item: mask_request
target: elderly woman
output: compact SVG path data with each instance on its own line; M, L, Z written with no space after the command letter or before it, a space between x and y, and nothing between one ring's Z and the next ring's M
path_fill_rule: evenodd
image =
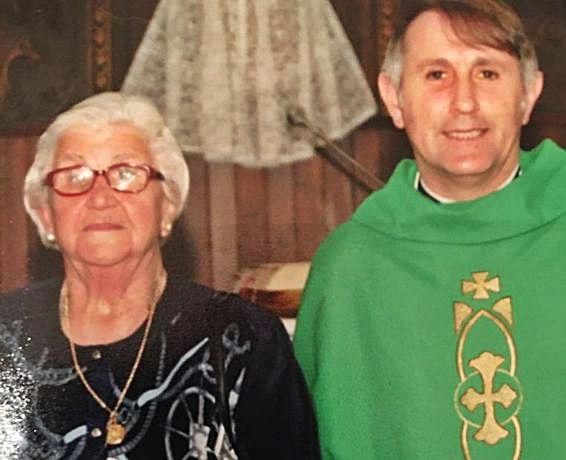
M178 147L155 108L144 98L107 92L89 98L58 117L39 139L36 158L26 177L24 195L26 208L36 225L43 243L62 252L65 278L41 283L0 297L0 455L1 459L310 459L319 457L315 422L301 372L294 358L284 329L277 318L234 295L222 294L182 279L166 276L159 248L184 206L189 184L188 169Z

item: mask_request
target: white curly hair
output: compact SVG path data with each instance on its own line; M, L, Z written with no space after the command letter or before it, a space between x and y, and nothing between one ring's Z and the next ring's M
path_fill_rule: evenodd
M45 184L45 177L53 167L54 157L61 134L77 124L86 124L95 128L101 128L114 123L128 123L138 128L147 136L149 148L157 167L165 177L163 184L165 195L175 208L175 217L179 216L183 209L187 198L189 187L189 170L180 148L155 106L145 97L117 92L105 92L90 97L80 102L58 116L47 128L39 139L34 161L27 173L24 184L24 203L26 210L35 224L43 244L48 247L58 247L49 239L37 211L48 206L48 188Z

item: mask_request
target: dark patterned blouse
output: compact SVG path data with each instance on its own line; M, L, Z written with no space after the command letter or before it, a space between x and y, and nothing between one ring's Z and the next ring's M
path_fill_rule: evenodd
M40 459L168 459L255 459L259 460L319 458L316 424L302 374L294 358L286 331L276 317L234 295L220 295L209 289L179 278L170 277L164 293L157 305L147 344L134 380L119 411L119 420L128 431L121 445L105 445L108 414L87 392L73 368L68 341L61 332L58 311L61 280L47 281L0 297L0 458L7 460ZM78 361L88 381L109 407L113 407L132 367L143 333L143 327L126 339L108 345L77 347ZM216 362L224 362L224 372L218 377ZM211 347L211 337L217 337L218 347ZM224 380L224 392L219 391L218 380Z

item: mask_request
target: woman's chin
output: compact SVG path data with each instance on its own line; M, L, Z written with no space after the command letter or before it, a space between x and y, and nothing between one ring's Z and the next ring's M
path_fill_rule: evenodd
M159 242L156 237L151 239L135 241L125 232L110 233L103 238L96 234L88 235L84 235L80 238L76 239L70 247L62 247L64 257L88 266L107 267L111 267L118 264L131 262L136 263L135 259L144 257L153 249L159 253Z
M129 255L126 253L105 251L101 251L101 252L85 254L79 254L78 259L84 264L90 266L105 267L109 267L114 266L123 262L127 260Z
M76 248L76 252L73 258L87 265L105 267L109 267L125 261L132 256L131 246L126 242L113 242L109 241L104 244L100 244L90 245L91 244L80 245Z

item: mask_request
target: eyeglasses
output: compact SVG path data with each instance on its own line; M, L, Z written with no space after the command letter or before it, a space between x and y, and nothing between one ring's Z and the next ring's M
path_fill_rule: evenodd
M150 166L146 165L133 165L126 163L113 164L105 170L96 170L84 165L75 165L62 168L56 169L48 173L45 180L45 184L53 188L59 194L65 196L74 196L86 193L93 188L96 178L100 175L104 176L109 186L113 189L119 192L130 193L138 193L144 190L151 179L161 180L165 180L163 174Z

